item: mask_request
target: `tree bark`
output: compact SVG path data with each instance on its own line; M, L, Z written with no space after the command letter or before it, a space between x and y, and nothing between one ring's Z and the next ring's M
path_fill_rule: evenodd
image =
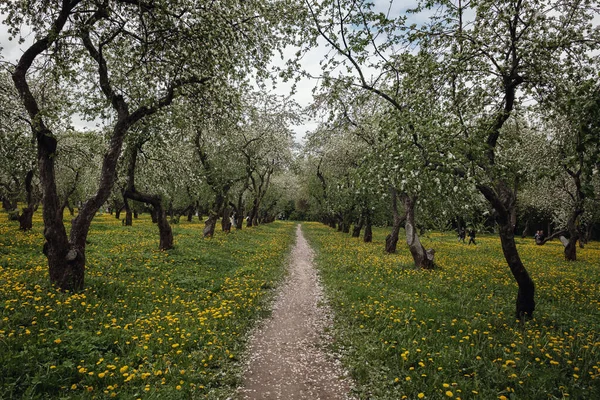
M415 223L415 217L416 197L412 197L406 194L402 194L401 196L404 206L406 214L405 222L406 240L408 245L416 267L424 269L435 269L434 256L434 250L432 249L426 250L421 243L418 235Z
M138 191L135 186L135 173L138 153L143 145L143 141L132 144L129 149L129 158L127 168L127 186L123 193L124 202L127 212L127 218L131 224L132 214L127 199L145 203L152 205L157 222L159 233L159 250L170 250L173 246L173 235L160 195L155 195L145 194Z
M577 257L577 243L580 239L580 232L578 224L579 218L584 212L584 204L585 194L582 189L581 177L582 171L582 156L580 153L580 168L575 172L565 167L566 172L571 176L575 185L575 195L572 196L575 204L572 212L567 222L567 228L569 232L569 239L564 251L565 259L568 261L576 261Z
M223 209L222 219L221 223L223 232L230 233L231 229L231 225L232 225L230 220L231 210L229 207L225 206Z
M236 212L235 218L236 224L235 228L237 229L235 230L241 230L243 226L244 216L243 212Z
M477 185L478 189L484 196L492 206L496 212L496 222L498 224L503 253L512 274L518 285L518 291L516 303L516 315L517 319L531 318L535 309L535 285L524 266L519 256L514 237L514 231L510 218L512 209L515 205L516 201L516 194L502 181L497 181L495 188L484 185Z
M522 232L521 237L523 239L527 237L529 233L529 226L530 222L528 218L525 223L525 226Z
M213 237L214 235L216 224L218 220L221 213L222 208L225 202L226 195L222 193L216 193L215 202L212 208L209 212L209 216L205 222L205 226L203 230L203 235L206 239L206 237ZM229 190L227 187L227 191Z
M255 197L253 201L252 207L248 215L247 223L246 226L249 227L256 226L258 209L259 205L259 199Z
M568 242L564 249L564 256L567 261L576 261L577 257L577 243L580 238L580 232L578 228L577 223L579 217L584 211L582 208L576 207L569 218L567 225L567 229L569 233L569 237Z
M367 211L365 218L365 227L363 239L364 243L368 243L372 242L372 221L371 212Z
M344 216L343 219L342 232L345 233L349 233L350 231L350 221L348 217Z
M361 215L358 221L354 226L353 228L352 237L358 238L360 235L364 222L364 217Z
M10 199L6 197L2 197L2 207L7 211L14 211L17 207L17 202L11 202L11 200Z
M124 193L123 195L124 205L126 213L124 224L126 226L132 226L132 212L127 198Z
M159 230L159 250L168 250L173 248L173 233L167 218L167 214L163 206L160 196L156 195L143 194L137 191L133 185L124 192L124 196L129 199L153 205L153 214L156 218L156 222Z
M151 218L152 223L158 223L158 215L157 210L153 207L150 212Z
M566 230L559 230L561 231L556 231L554 234L547 236L543 239L542 240L536 239L536 244L541 246L557 237L559 237L567 234L569 232Z
M499 224L499 231L503 252L513 276L517 282L518 286L518 291L516 303L516 316L520 319L532 317L535 307L534 294L535 296L535 287L533 282L525 268L519 256L514 239L514 233L512 228L512 224Z
M393 224L392 231L386 238L385 251L390 254L396 252L397 243L399 239L399 234L400 228L405 219L405 215L404 217L399 214L397 202L398 200L398 191L394 188L390 189L391 194L391 198L392 202L391 207L393 215Z
M33 200L33 190L32 181L34 173L31 169L27 174L25 179L25 183L26 195L27 206L22 209L22 213L19 217L20 230L27 231L32 229L32 219L35 209L35 204Z
M218 215L215 214L211 212L205 222L205 226L203 230L203 237L207 238L212 238L214 235L217 219L218 221Z

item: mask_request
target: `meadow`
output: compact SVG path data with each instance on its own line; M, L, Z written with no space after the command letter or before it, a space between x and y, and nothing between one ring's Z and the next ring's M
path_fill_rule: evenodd
M398 254L388 255L383 252L386 229L375 229L373 243L366 243L318 223L303 223L303 231L316 252L318 267L336 317L332 334L335 339L333 350L340 353L344 364L356 381L355 394L362 399L600 399L600 242L591 243L578 251L578 262L565 262L559 241L537 247L531 238L517 239L520 254L536 285L536 310L532 321L519 321L514 318L517 287L503 258L498 236L477 237L477 246L458 243L455 234L430 233L423 238L424 246L436 248L436 260L440 268L432 271L414 270L407 246L399 242Z
M110 214L98 215L92 224L87 251L86 289L77 293L63 293L50 286L46 262L41 250L43 244L41 215L39 211L34 218L34 230L20 233L17 222L8 222L5 212L0 214L0 398L134 398L155 399L208 398L223 399L232 395L240 381L243 351L247 334L259 317L266 315L268 302L285 271L285 261L294 237L294 224L280 222L226 234L219 231L213 239L202 239L203 223L186 221L173 226L176 247L168 252L158 251L158 231L145 214L135 221L133 227L125 227Z

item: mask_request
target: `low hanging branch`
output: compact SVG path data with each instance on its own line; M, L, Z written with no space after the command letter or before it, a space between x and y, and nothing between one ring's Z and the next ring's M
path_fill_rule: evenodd
M547 242L559 237L562 236L566 235L568 232L567 230L560 230L545 238L541 240L540 239L536 239L536 245L541 245L539 246L546 244Z

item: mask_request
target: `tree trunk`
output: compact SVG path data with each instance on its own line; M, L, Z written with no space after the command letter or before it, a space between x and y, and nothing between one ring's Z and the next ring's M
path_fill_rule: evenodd
M192 222L194 214L194 208L191 204L188 208L187 219L188 222Z
M483 185L476 186L492 206L496 212L496 222L498 224L503 253L512 274L518 285L518 293L516 303L516 317L519 319L532 318L535 307L535 285L524 266L519 256L514 237L514 230L510 219L511 211L514 207L516 203L516 194L502 181L498 181L494 188Z
M363 219L362 214L357 224L355 224L353 229L352 236L353 237L357 238L360 237L360 233L362 229L363 225L364 217Z
M214 202L212 210L209 211L209 216L205 222L205 226L203 230L203 237L213 237L214 235L216 225L223 206L225 203L226 192L224 193L216 193L215 202ZM230 190L226 187L226 191Z
M585 211L579 207L575 207L575 209L572 213L567 223L567 228L569 232L569 239L567 244L564 249L564 256L567 261L576 261L577 257L577 243L580 238L580 233L577 224L578 219L581 214Z
M238 230L241 230L243 226L244 216L243 212L239 212L235 214L236 228Z
M258 201L260 201L255 197L253 201L253 204L247 219L247 227L257 226L257 217L259 205Z
M173 235L172 230L168 221L166 212L163 206L160 196L156 195L150 195L137 192L134 186L130 186L124 193L124 198L134 200L140 202L151 204L153 207L151 214L156 220L159 231L159 250L168 250L173 248Z
M7 211L14 211L17 207L17 202L11 202L9 198L5 197L2 197L2 207Z
M173 235L172 230L168 221L166 213L162 205L162 202L159 200L156 206L157 208L157 213L158 220L157 224L159 229L159 250L167 250L173 248Z
M33 170L29 170L26 176L25 182L26 196L27 206L22 209L22 213L19 217L20 230L27 231L32 229L32 218L34 213L35 207L32 194L33 190L32 182L33 176Z
M391 194L392 204L391 206L394 220L393 224L392 231L386 238L385 252L392 254L396 252L397 243L399 239L399 231L401 226L404 221L404 218L400 216L397 205L398 195L397 191L394 187L390 189Z
M226 206L223 210L221 225L222 225L222 231L228 233L231 231L231 223L230 218L231 210L230 208Z
M218 215L214 214L211 213L205 222L205 226L203 230L203 235L205 238L208 237L213 237L214 235L216 223L218 219Z
M568 261L576 261L577 255L577 243L580 238L580 232L578 224L579 218L584 212L584 204L585 194L582 189L581 178L582 169L580 168L576 173L568 169L566 170L572 178L576 188L575 197L575 204L572 213L567 222L567 228L569 232L569 239L564 251L565 259Z
M122 210L122 208L121 207L117 207L115 210L115 218L118 220L120 220L120 214Z
M126 213L124 224L126 226L132 226L132 212L128 202L127 197L126 198L124 194L124 205Z
M516 206L511 210L510 217L510 221L513 231L514 232L516 228L517 218L517 210ZM516 194L515 195L516 197Z
M151 204L156 218L159 231L159 250L170 250L173 246L173 235L171 227L167 219L167 215L163 206L161 196L141 193L135 188L135 174L137 159L137 155L141 148L144 142L136 142L129 149L129 159L127 169L127 186L123 193L124 202L127 212L126 222L131 223L132 213L128 203L128 199L144 203Z
M364 235L363 239L365 243L369 243L372 242L372 224L371 215L370 211L368 211L365 218L365 226Z
M424 269L435 269L434 256L435 251L432 249L426 250L421 243L418 235L415 223L415 215L416 197L412 197L404 193L401 197L402 198L406 214L405 224L406 240L408 245L416 267Z
M77 240L69 241L63 221L63 211L56 188L54 172L54 165L57 141L48 129L37 133L38 143L38 159L40 171L40 181L42 185L44 196L43 212L45 245L43 249L48 261L50 281L64 291L68 290L75 291L83 289L85 272L85 241L87 234L87 229L83 232L73 232L73 226L70 235Z
M158 223L158 217L157 212L153 207L150 212L151 218L152 223Z
M37 101L31 91L27 80L28 72L38 56L52 47L68 21L74 8L78 6L79 2L63 2L60 11L50 22L48 31L39 35L28 49L23 52L12 74L13 81L31 121L31 128L37 144L37 157L40 181L43 192L43 212L45 245L44 250L48 260L50 280L62 290L81 290L84 285L85 259L85 246L91 223L96 213L109 197L116 178L116 167L121 153L123 140L132 125L172 103L174 86L169 87L170 96L162 99L156 106L143 105L130 113L128 101L112 87L104 55L96 48L90 37L90 31L80 31L80 36L89 54L98 65L98 77L106 98L111 104L116 116L108 146L103 157L97 191L80 207L78 215L71 221L71 229L68 238L62 218L63 212L57 191L54 164L57 152L57 140L52 131L46 126Z
M25 231L31 230L32 228L32 218L34 213L34 209L31 207L26 207L22 209L22 212L19 217L20 230Z
M585 231L584 240L586 244L590 241L592 237L592 233L594 225L595 224L591 222L587 224Z
M524 239L525 238L529 235L529 226L530 222L529 219L525 221L525 226L520 237Z
M137 210L134 210L133 213L133 217L134 219L138 219L139 218L139 214Z
M342 228L342 232L345 233L349 233L350 231L350 224L351 226L349 219L344 217L344 220Z
M514 277L517 282L519 288L516 303L516 316L520 319L532 317L535 307L534 294L535 296L535 287L533 282L525 268L519 256L514 238L512 224L499 224L499 232L503 251L505 258Z

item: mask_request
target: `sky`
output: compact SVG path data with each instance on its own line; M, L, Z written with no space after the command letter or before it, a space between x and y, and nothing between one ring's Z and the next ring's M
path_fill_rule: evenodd
M6 26L0 23L0 41L1 61L16 62L21 55L24 47L32 41L32 35L25 27L21 33L26 40L24 45L19 45L16 40L9 41ZM303 69L313 76L318 76L322 72L319 63L330 49L326 47L324 41L320 39L318 47L312 49L303 57L302 64ZM320 82L316 79L302 78L297 84L295 94L291 97L302 107L306 107L312 103L313 97L313 90ZM296 142L303 143L303 138L307 132L315 129L318 125L319 121L312 119L305 118L302 124L292 126ZM416 4L416 0L395 0L393 4L391 15L398 15L408 8L412 7ZM75 116L71 122L76 129L94 129L94 123L87 122L76 116ZM291 88L291 82L285 83L279 81L275 93L282 95L288 95ZM389 7L389 0L374 0L375 8L383 12L387 11ZM286 48L284 51L284 58L291 57L296 53L297 48ZM274 64L284 63L286 61L275 59ZM0 20L4 19L0 14Z

